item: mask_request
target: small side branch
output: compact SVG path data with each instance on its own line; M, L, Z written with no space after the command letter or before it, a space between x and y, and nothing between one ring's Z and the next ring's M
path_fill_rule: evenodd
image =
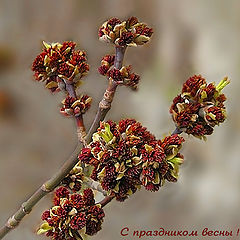
M61 80L64 81L66 91L67 91L70 97L76 98L77 97L76 92L72 83L73 82L71 82L67 80Z
M101 120L102 122L110 109L111 108L111 104L113 100L117 87L117 83L111 78L109 78L109 81L107 89L106 89L102 100L100 101L98 111L94 120L89 130L87 137L88 139L90 138L91 139L92 134L96 131L99 126ZM123 62L124 56L126 49L126 47L116 47L116 52L114 64L114 67L118 69L121 69Z
M101 201L98 203L102 206L100 207L104 207L114 199L114 196L112 195L108 196L107 196Z
M82 115L81 115L77 117L76 116L77 129L77 133L79 142L82 142L85 147L87 144L86 139L85 141L86 134L87 136L84 124Z
M83 120L83 116L81 115L76 117L77 133L79 142L82 142L84 146L86 146L86 142L85 138L86 136L86 132ZM67 91L70 97L77 98L76 92L74 87L73 83L67 80L61 80L64 82L66 91Z

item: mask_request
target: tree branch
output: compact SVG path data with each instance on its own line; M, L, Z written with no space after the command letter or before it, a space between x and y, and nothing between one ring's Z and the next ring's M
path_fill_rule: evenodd
M100 207L104 207L114 199L114 196L112 195L108 196L107 196L101 201L98 203L102 206Z
M53 177L43 184L26 202L22 204L22 205L16 213L11 217L9 219L5 225L0 230L0 239L2 239L9 231L13 229L18 225L25 215L26 215L31 212L32 208L46 195L59 185L59 184L63 179L71 170L77 163L78 162L78 158L77 157L81 149L82 145L83 144L79 143L78 144L71 156L70 156L64 164Z
M98 110L94 120L88 132L88 133L87 137L92 136L92 135L97 129L99 127L100 121L103 121L105 117L109 110L110 110L112 101L117 88L117 83L111 78L109 78L109 81L108 86L105 92L102 100L100 101ZM114 67L118 69L121 69L125 52L126 51L126 47L116 47L116 54L115 56Z
M77 133L79 142L82 142L84 146L88 145L86 143L85 136L86 138L86 132L83 120L83 116L81 115L78 116L74 118L76 118L77 129ZM66 91L67 91L70 97L77 98L76 92L72 82L71 81L60 79L64 82Z
M86 140L85 138L87 134L86 133L85 126L84 124L82 115L81 115L77 117L76 116L77 129L77 133L79 142L83 143L83 144L86 148L87 144Z

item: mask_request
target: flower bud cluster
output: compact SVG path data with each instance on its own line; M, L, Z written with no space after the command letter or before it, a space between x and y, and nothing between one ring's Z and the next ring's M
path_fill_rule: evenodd
M89 66L86 61L87 61L85 52L80 50L75 50L76 43L69 41L67 41L62 44L58 43L46 44L48 43L43 42L44 48L42 52L37 56L32 65L32 69L35 73L34 76L37 81L44 81L46 88L50 89L53 92L59 91L64 88L62 79L69 81L74 84L75 88L79 86L81 78L87 74L89 70Z
M119 85L124 85L129 87L134 90L138 89L137 88L137 86L140 80L140 76L134 73L132 73L131 68L132 68L131 65L127 66L124 66L120 69L115 68L113 65L114 65L114 62L115 56L107 55L102 58L101 65L98 69L99 73L112 79Z
M74 98L74 97L67 96L62 102L62 107L60 110L61 113L66 116L73 116L77 117L83 114L90 108L92 100L92 98L87 95L82 95L84 96Z
M184 139L177 134L165 137L163 140L158 140L144 127L140 123L133 119L120 120L118 124L112 121L102 122L100 127L97 132L93 135L93 139L87 148L83 148L79 156L80 162L94 166L91 176L92 179L101 183L102 188L110 194L115 196L118 201L124 201L130 195L134 193L142 186L151 191L157 191L164 184L165 180L173 182L177 181L179 166L183 161L183 156L178 154Z
M115 55L107 55L103 57L101 62L101 66L98 69L99 73L104 76L108 75L108 73L110 69L114 64L115 59Z
M63 180L61 183L61 184L69 189L73 192L77 192L81 190L82 184L84 180L84 175L82 167L81 168L80 164L77 164Z
M86 234L91 236L97 233L101 228L102 223L105 215L103 210L99 204L95 204L94 196L91 189L85 189L82 195L80 194L70 194L67 188L63 187L59 187L55 192L54 202L54 206L42 214L42 220L44 221L38 231L38 234L46 234L46 236L50 237L54 240L73 240L82 239L77 236L83 236Z
M99 37L100 40L108 43L112 43L116 45L121 47L128 46L133 46L142 45L148 42L150 39L153 33L153 29L148 27L145 23L140 23L136 17L131 17L125 21L121 21L120 19L116 18L112 18L105 22L103 24L100 28L98 33Z
M205 135L211 135L215 126L225 121L226 117L226 112L225 108L224 103L226 99L225 95L221 93L222 89L230 82L227 77L222 80L216 87L214 83L207 84L206 80L200 75L194 75L187 80L183 85L181 94L174 98L173 103L170 108L170 112L175 123L178 129L199 138L205 138Z

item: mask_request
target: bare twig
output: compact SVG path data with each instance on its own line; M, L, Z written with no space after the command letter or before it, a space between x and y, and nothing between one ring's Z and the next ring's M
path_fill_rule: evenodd
M98 203L102 206L101 207L107 206L106 205L109 203L114 199L114 195L109 195L111 196L107 196L101 201Z
M84 146L87 146L87 143L85 138L86 136L86 132L84 124L82 115L81 115L77 117L76 116L77 129L77 133L79 142L82 142Z
M85 138L86 136L86 132L84 124L82 115L78 115L80 116L74 117L76 118L77 130L78 140L83 143L84 146L86 146L86 142ZM61 80L64 82L66 91L67 91L70 97L78 98L77 97L76 92L74 87L73 82L71 82L67 80Z

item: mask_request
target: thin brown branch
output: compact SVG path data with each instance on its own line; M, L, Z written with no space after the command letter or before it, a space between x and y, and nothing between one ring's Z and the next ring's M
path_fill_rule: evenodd
M64 81L66 91L67 91L70 97L76 98L77 97L75 89L72 83L73 82L71 82L67 80L61 80Z
M86 142L85 138L86 136L86 132L84 124L82 115L75 117L76 119L77 130L77 134L79 142L82 142L84 146L86 146ZM64 82L66 91L67 91L70 97L78 98L74 87L73 82L66 80L61 80Z
M78 158L77 157L81 149L82 145L83 144L79 143L78 144L71 156L70 156L64 164L53 177L43 184L26 202L22 204L22 205L16 213L11 217L9 219L5 225L0 229L0 239L2 239L9 231L13 229L18 225L25 215L26 215L31 212L32 208L46 195L59 185L59 184L63 179L71 170L77 163L78 162Z
M101 201L98 203L102 206L100 207L104 207L114 199L114 195L109 195L111 196L107 196Z
M77 117L76 116L77 130L78 140L83 143L84 146L88 145L87 144L85 137L86 137L86 132L84 124L82 115L81 115Z
M89 137L90 136L91 137L92 135L97 129L99 127L100 121L103 121L106 115L110 109L111 108L111 104L113 100L117 87L117 83L111 78L109 78L108 86L107 89L106 89L102 100L100 101L98 110L94 120L90 128L87 136ZM118 69L121 69L124 57L125 51L126 51L126 47L116 47L116 52L114 64L114 67Z

